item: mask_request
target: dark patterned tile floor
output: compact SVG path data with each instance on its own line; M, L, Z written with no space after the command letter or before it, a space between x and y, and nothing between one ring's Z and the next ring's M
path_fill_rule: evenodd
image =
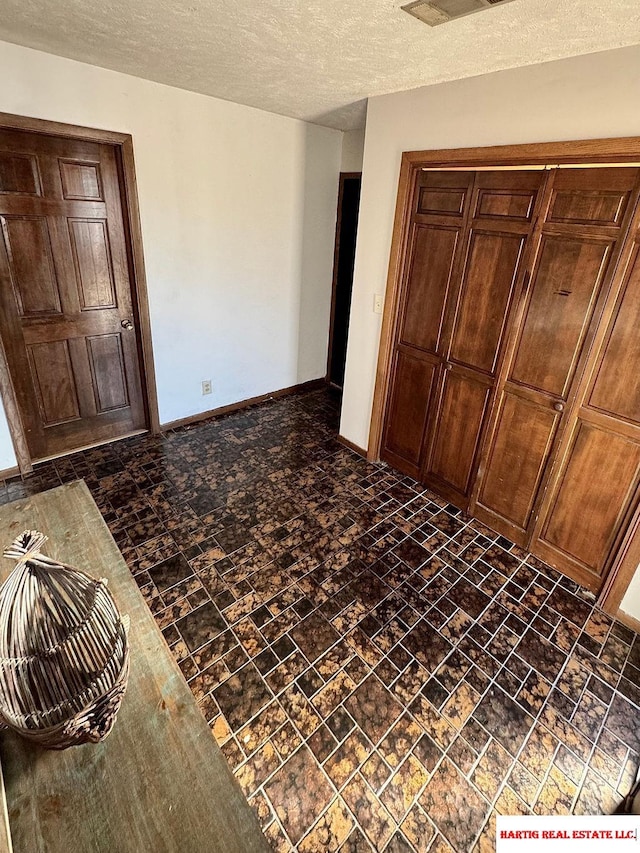
M629 788L640 758L640 637L598 610L587 592L411 480L383 465L371 465L336 442L339 400L323 391L287 398L157 437L137 437L42 464L28 479L0 482L2 503L79 478L86 481L214 734L275 851L493 851L496 814L600 813L612 810Z

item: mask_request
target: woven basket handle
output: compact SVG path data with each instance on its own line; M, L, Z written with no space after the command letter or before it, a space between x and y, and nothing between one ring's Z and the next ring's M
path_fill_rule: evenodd
M49 537L39 532L31 530L27 530L20 534L14 541L3 553L6 558L13 559L21 563L33 562L37 563L41 558L40 550Z

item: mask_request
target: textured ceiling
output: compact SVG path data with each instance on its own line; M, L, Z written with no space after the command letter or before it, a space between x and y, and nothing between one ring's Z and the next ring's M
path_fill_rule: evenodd
M345 130L363 126L366 97L640 42L640 3L636 0L520 0L431 29L400 10L401 0L179 0L0 0L0 39L27 46L156 81Z

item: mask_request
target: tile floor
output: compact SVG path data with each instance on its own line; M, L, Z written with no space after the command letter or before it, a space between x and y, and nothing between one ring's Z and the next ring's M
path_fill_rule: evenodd
M640 757L640 637L596 609L589 594L412 481L386 467L369 464L336 442L339 400L322 390L281 400L155 438L135 438L40 465L30 479L0 482L0 503L78 478L85 478L226 757L276 851L493 851L496 814L609 812L629 788Z

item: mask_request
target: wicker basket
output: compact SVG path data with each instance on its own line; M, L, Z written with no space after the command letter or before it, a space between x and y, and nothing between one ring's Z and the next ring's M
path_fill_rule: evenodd
M128 619L121 617L104 580L95 580L84 572L57 562L41 554L40 550L47 537L35 531L24 531L5 552L5 556L17 560L17 565L0 589L0 723L46 748L57 749L104 739L111 731L126 689L129 667L129 655L127 637Z

